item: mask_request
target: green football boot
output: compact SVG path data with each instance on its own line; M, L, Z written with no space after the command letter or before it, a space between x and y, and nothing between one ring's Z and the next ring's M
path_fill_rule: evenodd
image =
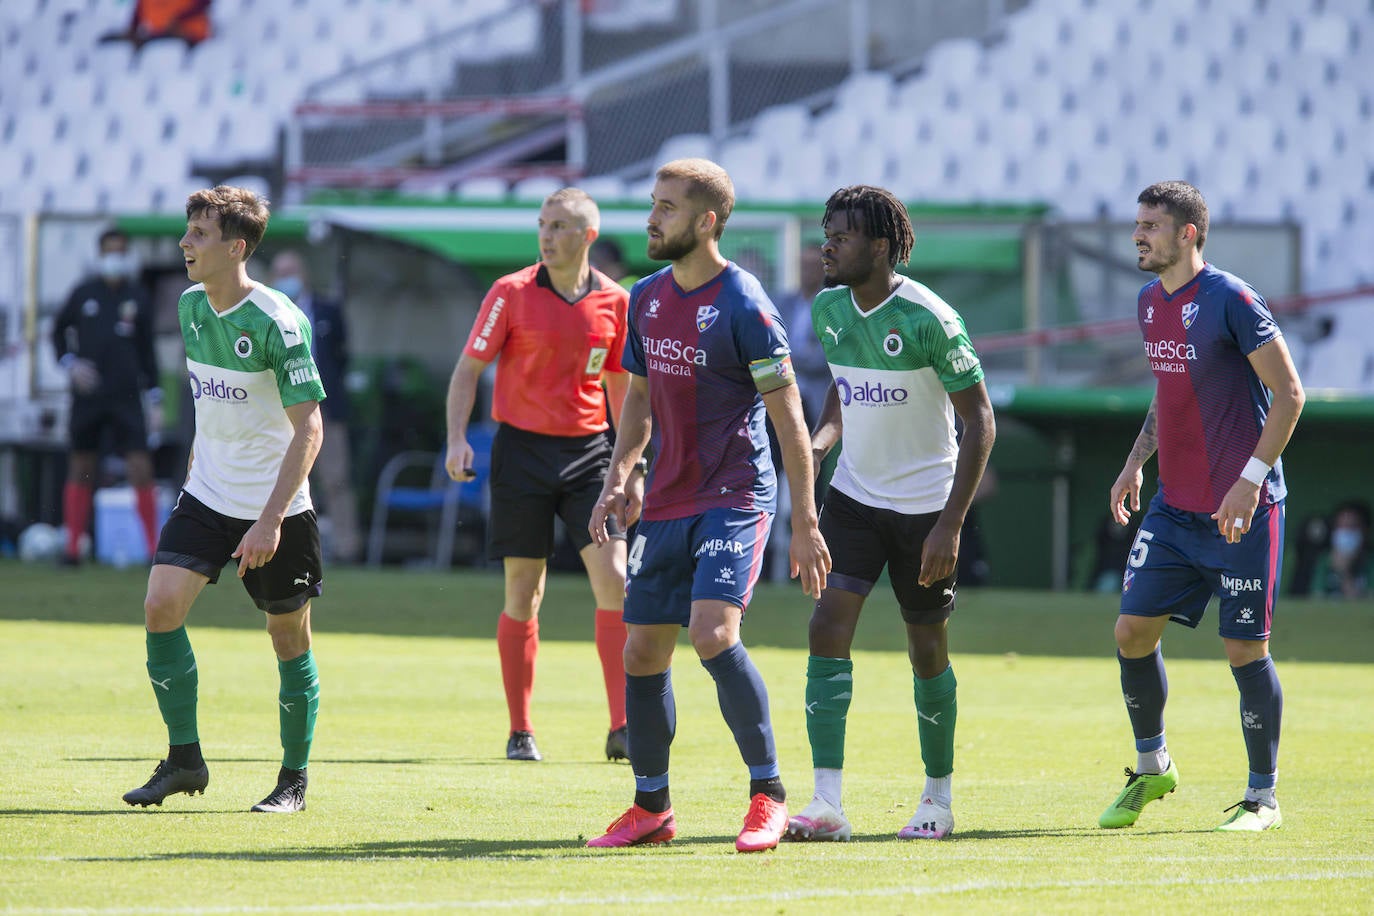
M1127 782L1117 799L1099 817L1099 826L1106 828L1117 828L1129 826L1135 823L1145 805L1175 790L1180 779L1177 769L1171 759L1169 767L1162 774L1142 774L1126 768Z
M1214 829L1218 831L1227 832L1259 832L1272 829L1279 829L1282 825L1282 817L1278 806L1269 807L1256 801L1245 800L1225 810L1234 812L1230 818Z

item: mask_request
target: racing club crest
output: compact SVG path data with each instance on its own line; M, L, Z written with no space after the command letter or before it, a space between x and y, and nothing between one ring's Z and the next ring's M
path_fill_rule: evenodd
M713 325L719 315L719 311L712 305L698 306L696 325L699 331L703 332Z

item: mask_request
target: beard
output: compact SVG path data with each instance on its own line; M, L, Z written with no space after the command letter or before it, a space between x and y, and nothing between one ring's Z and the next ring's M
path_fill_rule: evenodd
M687 256L695 250L698 244L696 237L689 231L685 231L674 237L665 236L659 239L650 238L648 242L647 253L652 260L675 261Z

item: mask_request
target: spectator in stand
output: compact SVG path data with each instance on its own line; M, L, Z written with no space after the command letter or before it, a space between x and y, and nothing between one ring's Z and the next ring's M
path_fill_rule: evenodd
M211 37L212 30L209 13L212 0L136 0L130 22L124 31L108 33L100 38L101 42L129 41L137 51L147 42L165 39L177 39L185 42L188 49Z
M270 285L291 299L304 314L313 329L312 352L323 385L329 396L321 405L325 423L325 436L315 463L314 471L324 497L323 506L328 523L326 545L328 558L335 563L351 564L358 562L360 546L356 499L352 479L349 427L350 404L346 385L348 337L344 311L340 303L316 296L305 261L297 251L281 251L272 261Z
M1312 597L1352 600L1370 597L1370 585L1374 580L1374 552L1370 551L1369 536L1371 518L1370 507L1362 501L1350 500L1338 506L1332 517L1328 550L1317 558L1311 589Z
M143 528L148 558L154 555L158 534L155 492L144 401L155 412L162 401L153 344L153 309L147 292L133 281L138 269L125 232L111 228L100 234L97 274L75 287L55 321L52 340L57 358L68 374L72 393L68 463L63 502L66 543L62 561L69 566L81 563L80 540L90 525L99 456L108 436L109 445L125 457L125 474L136 495L136 508Z

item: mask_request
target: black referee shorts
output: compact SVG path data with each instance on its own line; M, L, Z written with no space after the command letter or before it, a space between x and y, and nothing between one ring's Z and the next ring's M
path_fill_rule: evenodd
M555 517L563 519L570 540L579 552L591 543L588 524L609 467L612 445L606 433L575 437L561 437L529 432L501 423L494 438L491 459L491 516L488 521L488 556L493 559L511 557L547 559L555 549ZM612 519L609 525L613 537L624 537Z
M110 431L112 448L116 454L124 455L130 452L147 450L147 431L142 403L138 394L128 397L76 397L72 400L69 419L69 443L73 451L94 452L101 450L105 429Z

